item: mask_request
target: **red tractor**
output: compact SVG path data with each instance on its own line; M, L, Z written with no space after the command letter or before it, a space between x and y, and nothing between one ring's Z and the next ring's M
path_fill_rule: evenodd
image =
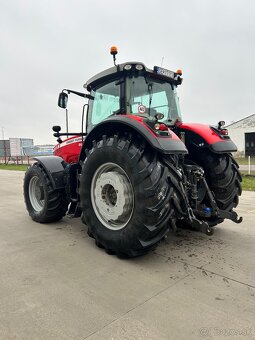
M88 102L83 107L81 133L60 132L60 126L52 127L58 143L54 149L54 156L36 157L33 165L27 170L24 181L24 194L27 210L34 221L44 223L57 221L67 214L70 217L81 217L88 228L88 234L95 239L97 246L105 248L106 252L121 256L132 257L144 254L155 247L168 232L170 228L174 230L184 227L201 231L209 235L213 234L213 227L227 219L239 223L243 220L232 210L237 206L241 190L241 177L237 164L230 153L236 151L236 147L229 137L222 120L216 126L182 123L176 88L182 83L181 71L173 72L161 67L147 68L142 62L128 62L116 65L115 58L117 51L113 46L111 53L114 59L114 66L94 76L84 86L88 93L64 89L59 96L58 105L66 110L68 97L70 93L86 98ZM69 137L62 141L62 136Z

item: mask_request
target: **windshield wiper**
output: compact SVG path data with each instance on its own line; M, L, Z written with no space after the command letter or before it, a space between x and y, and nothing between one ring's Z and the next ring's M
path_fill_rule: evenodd
M149 100L149 115L150 117L151 106L153 94L152 89L152 83L149 83L148 86Z

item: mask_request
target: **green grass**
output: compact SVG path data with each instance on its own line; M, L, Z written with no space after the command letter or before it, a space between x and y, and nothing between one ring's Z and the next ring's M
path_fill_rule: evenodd
M20 164L19 165L13 164L0 164L0 170L12 170L25 171L28 167L28 165L22 164L24 165Z
M255 176L251 176L247 175L242 177L242 186L243 190L251 191L255 191Z

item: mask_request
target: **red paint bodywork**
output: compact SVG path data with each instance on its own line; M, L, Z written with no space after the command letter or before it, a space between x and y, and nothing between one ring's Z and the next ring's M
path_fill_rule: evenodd
M213 144L220 141L224 141L215 131L210 128L210 126L203 124L189 123L185 123L179 122L175 125L179 128L185 130L191 131L202 137L209 145Z
M54 148L54 152L53 150L54 155L61 157L67 163L74 163L78 162L80 153L82 146L83 142L81 136L76 135L76 136L69 138L65 139L62 143L57 144ZM152 134L154 138L170 138L175 140L179 140L179 138L173 131L169 129L171 136L167 137L164 137L156 135L143 121L144 118L139 116L131 115L125 115L125 117L128 117L137 121Z
M62 157L65 162L70 163L78 162L80 153L82 146L83 142L81 136L74 136L63 141L63 143L59 144L54 147L54 155ZM202 137L209 145L213 144L220 141L225 141L218 134L207 125L203 124L189 123L178 122L176 125L179 129L191 131ZM145 128L152 134L154 138L170 138L175 140L179 140L179 138L173 131L169 129L170 134L171 132L171 137L165 137L157 136L143 121L143 117L132 115L124 115L141 123L141 125Z
M154 133L143 121L144 118L140 116L130 115L123 115L126 117L130 117L128 118L133 119L141 123L143 126L145 128L152 134L154 138L170 138L176 140L180 140L178 136L170 129L168 129L168 130L171 135L172 136L167 137L163 136L159 136Z
M61 157L65 162L70 163L74 163L78 162L81 149L83 144L81 136L74 136L63 141L62 143L58 144L54 147L54 152L53 150L54 155Z

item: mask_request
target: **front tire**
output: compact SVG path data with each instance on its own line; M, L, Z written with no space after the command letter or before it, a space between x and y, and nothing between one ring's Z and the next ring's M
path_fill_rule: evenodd
M144 254L155 247L168 231L167 222L174 212L169 200L173 194L173 189L169 184L168 169L161 163L156 152L150 149L139 147L133 142L116 136L108 138L104 136L98 143L94 142L92 149L88 152L82 168L79 190L84 222L88 227L88 234L95 238L96 244L104 248L109 253L114 253L120 256L132 257Z
M24 196L26 207L30 216L33 220L37 222L42 223L54 222L60 220L66 213L68 206L68 202L66 194L63 190L54 190L48 177L45 171L42 166L38 163L34 163L31 167L29 167L25 175L24 182Z

